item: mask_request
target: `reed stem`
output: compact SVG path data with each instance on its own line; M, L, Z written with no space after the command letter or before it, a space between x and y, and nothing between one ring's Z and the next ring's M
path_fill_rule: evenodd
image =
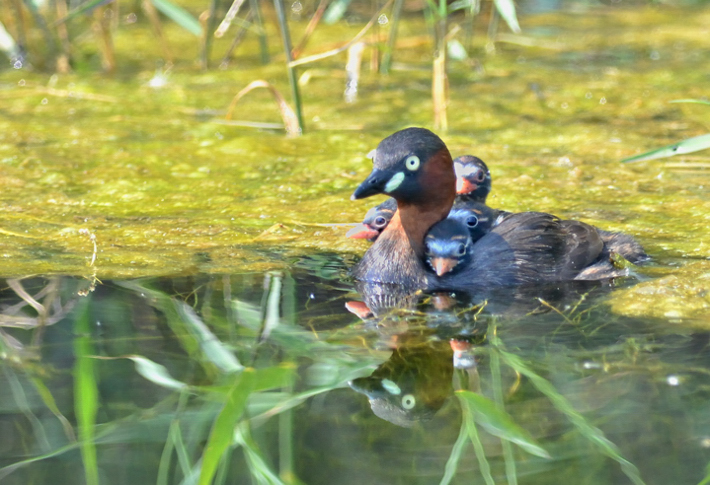
M266 32L264 28L263 22L258 0L250 0L250 7L254 17L254 22L258 28L261 60L262 64L268 64L270 61Z
M447 7L446 0L440 0L437 14L436 29L436 47L434 55L433 68L432 91L432 95L434 110L434 124L437 130L445 131L448 129L447 110L447 71L446 67L447 61L446 57L447 51L446 47L447 39L446 33L447 29Z
M297 76L293 65L291 40L282 0L274 0L275 9L282 36L283 45L287 63L287 67L292 95L300 133L303 134L304 128L301 99L299 87L297 81Z
M226 65L229 61L229 59L232 55L237 46L241 43L247 33L248 23L251 23L254 18L254 10L250 9L250 10L244 19L244 22L239 24L237 32L234 39L220 62L220 66Z
M156 8L150 0L143 0L141 5L148 17L152 27L161 47L164 56L167 62L172 62L173 58L172 53L165 37L163 34L160 18Z
M203 39L200 55L200 64L202 69L205 70L209 68L209 59L212 43L213 33L215 29L217 20L216 13L219 6L220 0L211 0L208 15L205 24L205 31L203 34Z
M392 61L393 54L395 47L398 30L399 21L400 21L403 4L403 0L395 0L392 13L392 20L388 40L387 47L383 56L380 71L383 74L388 74L390 70Z

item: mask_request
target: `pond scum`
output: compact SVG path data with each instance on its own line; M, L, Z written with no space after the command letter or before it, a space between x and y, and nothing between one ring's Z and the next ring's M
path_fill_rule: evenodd
M706 483L708 361L704 358L710 314L709 186L707 76L710 13L705 4L608 5L571 1L550 12L543 3L482 2L274 2L121 1L47 2L0 0L0 47L10 60L0 78L0 266L5 282L0 298L0 384L0 481L10 483L152 483L330 483L337 475L346 483L440 483ZM390 132L412 124L437 129L455 155L474 152L489 164L495 181L490 204L510 211L541 210L635 235L653 260L613 288L570 291L572 299L533 301L531 308L497 311L495 303L467 302L445 311L427 294L416 308L393 312L377 324L359 321L343 308L356 294L345 270L366 247L343 237L348 226L361 218L368 206L348 201L350 193L370 167L365 155ZM378 372L403 388L407 373L394 363L404 355L421 378L447 362L446 386L426 392L447 397L436 417L407 430L382 421L347 383ZM469 343L470 365L451 369L451 337ZM431 396L414 393L419 403Z

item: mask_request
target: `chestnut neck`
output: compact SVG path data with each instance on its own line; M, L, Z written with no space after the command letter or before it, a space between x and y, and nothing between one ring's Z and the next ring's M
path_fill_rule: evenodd
M451 209L455 196L453 192L451 196L438 201L434 200L425 204L414 204L398 203L398 210L394 217L399 217L400 221L400 229L406 236L417 257L422 258L424 255L424 240L427 233L433 225L447 217Z

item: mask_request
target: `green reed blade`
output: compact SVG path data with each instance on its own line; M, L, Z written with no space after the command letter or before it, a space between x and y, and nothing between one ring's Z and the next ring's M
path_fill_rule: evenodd
M203 35L203 30L198 20L188 12L180 6L173 3L168 0L150 0L155 7L165 15L179 25L189 32L198 37Z
M501 376L500 357L497 352L489 352L492 385L495 403L502 410L504 410L504 401L503 388ZM509 485L518 485L515 459L510 441L506 439L501 439L501 443L505 465L507 481ZM496 322L493 322L489 330L492 334L496 334Z
M476 422L491 434L505 440L513 442L529 453L538 456L545 458L550 458L549 453L540 446L525 429L521 427L506 413L498 408L494 402L483 396L469 391L461 390L456 392L457 397L463 402L468 410L475 415Z
M517 18L515 6L514 2L511 0L493 0L497 10L513 32L516 33L520 33L521 31Z
M165 367L144 357L134 355L130 356L126 357L133 361L137 372L146 379L158 385L169 389L180 390L188 388L188 385L173 378Z
M392 13L392 21L390 25L390 30L387 45L380 68L380 72L383 74L388 74L391 67L392 59L395 48L396 40L403 4L403 0L395 0Z
M76 437L71 424L65 416L61 412L57 406L55 400L48 387L39 379L34 377L29 379L32 382L45 405L55 416L60 422L64 430L65 434L70 441L75 441Z
M87 485L97 485L99 481L96 448L94 439L95 435L96 416L98 408L98 389L95 374L95 364L96 360L92 358L94 354L89 315L89 297L85 297L77 305L74 326L74 333L76 337L74 341L75 364L73 372L74 384L74 402L78 428L78 434Z
M461 394L458 394L459 400L462 406L463 419L467 433L473 445L476 456L479 463L479 469L483 478L487 485L495 485L495 482L491 474L490 467L485 455L482 443L480 440L474 419L474 414L473 410L470 406L468 400L461 397ZM464 392L468 393L470 391L456 391L459 392Z
M301 98L295 69L292 65L292 48L289 30L283 6L283 0L274 0L274 4L282 36L284 51L286 58L290 85L299 128L299 134L303 133L304 127Z
M266 32L264 28L262 17L258 0L250 0L250 8L254 18L254 23L258 30L260 50L260 59L262 64L269 64L270 59Z
M678 100L673 100L669 102L672 103L687 103L698 104L709 105L710 107L710 101L701 100L695 99L680 99Z
M224 407L217 417L212 428L208 441L203 454L199 480L198 485L210 485L222 457L232 444L236 426L243 414L249 397L256 382L256 373L254 369L247 368L235 379L235 383L229 393Z
M330 5L326 11L323 17L323 22L328 25L334 24L342 18L352 0L334 0Z
M60 19L55 22L55 26L56 25L66 22L80 15L88 13L100 6L108 4L113 2L115 0L92 0L82 4L77 8L68 13L67 16Z
M468 433L465 420L462 419L459 435L452 449L449 457L445 466L445 472L439 485L448 485L455 475L462 455L466 448L468 441Z
M626 163L651 160L679 155L686 154L710 148L710 134L707 134L692 138L638 155L623 159L621 163Z
M528 378L535 388L548 398L555 408L564 414L580 433L604 454L617 462L626 476L636 485L645 485L636 466L622 456L615 444L608 439L600 429L592 425L580 414L576 411L568 400L555 389L551 383L531 370L518 356L502 350L500 340L495 336L490 339L491 344L498 347L497 350L505 363L518 372Z

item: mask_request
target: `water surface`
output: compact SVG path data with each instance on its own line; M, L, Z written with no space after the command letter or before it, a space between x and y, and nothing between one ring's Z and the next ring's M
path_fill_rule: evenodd
M385 78L365 71L356 104L342 102L344 57L319 63L303 88L307 132L300 139L220 122L233 95L252 80L264 77L288 93L282 64L259 65L255 40L250 37L225 69L202 72L195 68L196 46L169 25L166 30L179 56L167 75L153 53L147 24L122 24L116 35L117 55L125 67L114 77L96 74L96 58L86 53L74 74L53 77L38 70L4 71L0 86L0 273L3 277L0 328L0 476L3 483L193 483L202 468L222 456L218 437L237 445L215 466L219 483L393 483L516 483L658 483L697 484L704 480L710 445L707 348L710 299L708 156L702 152L667 161L620 164L623 157L708 132L706 106L670 104L671 100L706 96L710 15L706 8L654 7L623 9L578 5L562 12L522 17L525 45L500 41L495 55L484 56L482 33L468 61L450 62L450 130L442 135L454 155L473 153L488 162L494 178L490 205L513 211L537 209L635 235L653 258L630 277L610 283L507 290L484 295L422 295L365 321L347 311L345 303L363 299L346 272L368 245L343 236L375 201L351 202L348 197L371 168L365 155L392 131L411 125L431 127L429 44L413 40L427 29L417 16L406 19L395 71ZM269 95L256 92L239 103L235 119L279 122ZM361 24L320 29L310 49L355 35ZM167 81L158 88L149 83L158 73Z

